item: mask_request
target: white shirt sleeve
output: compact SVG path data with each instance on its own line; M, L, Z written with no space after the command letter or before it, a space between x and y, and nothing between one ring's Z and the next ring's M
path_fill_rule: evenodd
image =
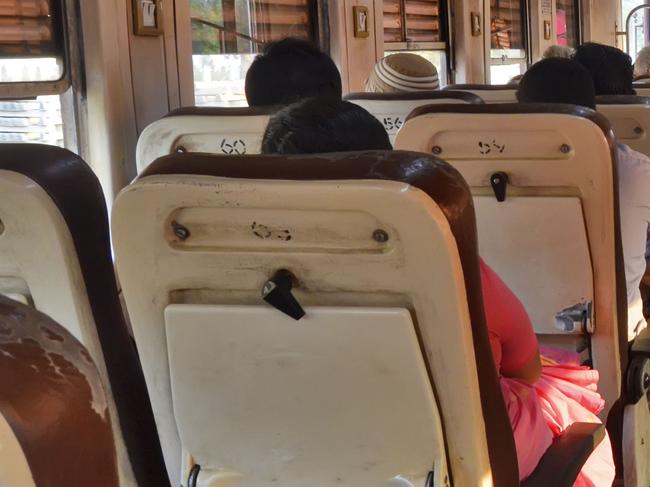
M647 325L643 316L643 305L639 287L646 268L645 258L647 237L650 224L650 158L632 150L627 146L620 144L618 150L619 205L627 290L628 308L628 333L630 340Z

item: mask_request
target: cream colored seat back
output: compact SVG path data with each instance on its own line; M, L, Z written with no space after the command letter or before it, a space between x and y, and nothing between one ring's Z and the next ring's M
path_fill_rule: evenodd
M608 95L597 97L597 110L608 119L614 131L617 141L627 145L637 151L650 156L650 98L646 97L630 95Z
M57 147L33 144L0 144L0 293L32 306L63 325L69 333L86 347L95 362L108 393L108 404L115 436L121 486L160 485L166 478L151 409L148 402L144 380L119 301L111 255L106 207L101 186L89 166L75 154Z
M138 173L142 172L151 162L160 157L178 152L198 152L228 155L260 154L262 138L273 108L265 107L250 108L246 107L187 107L173 111L163 118L149 125L141 134L137 144L136 155L136 162Z
M479 104L484 103L479 97L471 93L459 91L447 91L436 90L432 91L401 93L353 93L346 95L344 99L360 106L365 109L378 119L384 126L393 144L395 137L409 114L417 107L430 104L449 103L462 103Z
M396 148L438 154L459 170L472 189L476 209L480 253L522 301L543 343L584 348L580 343L589 335L593 362L600 374L600 390L610 407L619 396L622 370L619 349L626 331L625 290L618 224L613 155L614 141L607 121L596 112L568 105L547 105L508 104L485 106L430 106L415 110L397 136ZM500 191L505 191L504 201L496 199Z
M471 197L457 171L432 157L416 153L367 152L308 156L215 156L183 153L157 160L139 179L120 193L113 208L112 231L117 267L132 320L172 484L272 486L329 485L423 485L430 474L435 486L447 486L451 475L456 485L490 485L516 485L517 477L512 437L494 370L482 312ZM293 295L306 314L298 321L263 301L263 293L277 292L287 304ZM285 269L293 274L293 289L282 288L276 273Z
M633 83L633 87L637 95L645 97L650 97L650 86L649 79L645 78L637 80Z
M468 92L478 96L487 104L510 103L517 103L516 93L517 87L512 85L494 85L472 84L457 84L455 85L449 85L442 90L447 92L447 90Z

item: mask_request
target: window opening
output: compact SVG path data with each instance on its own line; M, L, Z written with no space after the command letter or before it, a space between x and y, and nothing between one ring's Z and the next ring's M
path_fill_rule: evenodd
M495 84L506 84L512 77L522 74L527 68L527 52L528 48L527 35L527 27L525 2L521 0L490 0L490 83Z
M61 93L67 89L65 44L64 33L65 18L62 0L2 0L0 4L0 81L4 96L34 96L45 94Z
M245 106L244 82L246 73L257 53L261 51L265 44L288 37L317 41L318 26L317 19L317 0L190 0L192 28L192 43L195 101L196 106Z
M634 61L642 48L650 44L650 10L645 8L634 11L630 19L629 26L630 31L627 36L629 40L629 46L627 46L627 51ZM645 0L622 0L622 13L623 29L626 29L626 21L631 12L636 8L647 3Z
M576 48L580 42L580 4L579 0L556 0L556 44Z
M384 55L400 52L409 52L420 55L433 63L437 68L441 85L446 85L448 77L447 54L447 47L448 30L446 22L447 16L447 2L439 0L383 0L383 15Z

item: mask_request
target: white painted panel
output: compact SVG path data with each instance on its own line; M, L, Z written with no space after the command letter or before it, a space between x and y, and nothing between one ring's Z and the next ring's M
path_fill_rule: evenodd
M267 306L171 305L164 309L175 418L184 448L202 467L201 477L207 481L216 473L226 471L247 486L277 485L288 486L321 485L387 485L390 480L400 476L416 485L423 485L428 472L435 466L437 478L442 482L445 474L444 447L439 415L411 317L404 308L373 308L309 307L303 320L295 321Z
M562 333L556 325L555 313L576 304L593 300L593 280L588 243L580 199L576 197L528 197L510 196L503 202L498 202L494 196L475 196L475 200L480 254L521 300L529 314L537 334L555 334Z

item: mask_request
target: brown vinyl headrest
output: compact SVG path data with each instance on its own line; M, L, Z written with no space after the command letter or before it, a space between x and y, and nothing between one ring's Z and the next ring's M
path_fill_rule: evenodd
M420 106L412 111L407 118L407 121L418 116L433 113L490 114L558 114L571 115L589 119L600 127L605 134L610 134L612 130L609 122L605 116L594 110L581 106L565 104L545 103L504 103L500 104L468 105L470 104L433 104Z
M513 85L498 85L476 84L454 84L446 86L441 90L445 91L449 90L468 91L514 91L518 88Z
M260 106L262 107L210 107L204 106L202 107L192 106L182 107L171 111L164 117L187 116L220 116L224 117L229 116L248 116L271 115L281 107Z
M433 90L429 91L423 91L399 93L382 93L356 92L346 95L343 99L347 101L364 100L424 100L447 99L458 99L470 104L484 104L483 100L477 95L463 91L441 90Z
M596 97L596 101L597 105L650 105L650 97L647 97L635 95L601 95Z

